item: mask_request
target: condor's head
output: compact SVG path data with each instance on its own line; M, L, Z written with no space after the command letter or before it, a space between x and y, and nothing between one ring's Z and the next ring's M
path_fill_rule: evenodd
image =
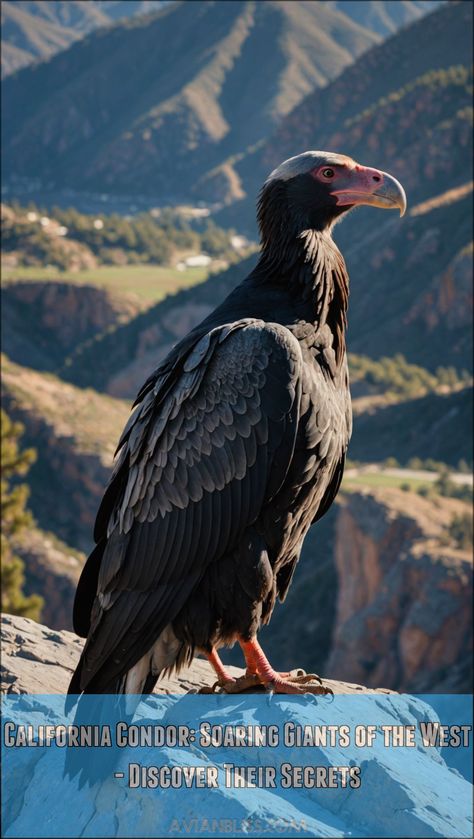
M383 209L399 209L401 217L406 211L406 197L403 187L392 175L374 168L363 166L347 156L325 151L308 151L285 161L270 174L263 187L259 202L258 217L264 245L276 236L286 238L296 236L305 230L330 230L336 221L346 212L359 205L367 205Z

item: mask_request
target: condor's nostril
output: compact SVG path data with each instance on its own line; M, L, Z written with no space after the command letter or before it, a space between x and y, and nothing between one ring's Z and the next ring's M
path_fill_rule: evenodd
M378 182L382 181L381 180L381 176L379 175L373 175L372 177L373 181Z

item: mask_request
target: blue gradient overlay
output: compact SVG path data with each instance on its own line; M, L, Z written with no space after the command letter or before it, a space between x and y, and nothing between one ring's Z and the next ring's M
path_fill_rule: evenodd
M301 697L253 695L158 695L120 699L115 696L85 697L66 715L63 695L8 695L2 700L3 835L7 837L223 836L408 837L472 837L472 696L354 694L331 697ZM457 744L441 748L422 743L422 726L439 721L449 726L463 726ZM73 746L60 745L77 732L95 733L103 745ZM409 731L414 745L393 745L392 734L406 737ZM447 729L447 739L456 743L455 729ZM144 737L152 737L152 745L140 745ZM66 758L73 777L64 774ZM315 735L327 735L314 746Z

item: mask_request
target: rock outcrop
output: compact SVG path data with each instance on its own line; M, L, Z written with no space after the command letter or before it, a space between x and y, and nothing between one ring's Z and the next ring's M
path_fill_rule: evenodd
M332 676L348 678L369 685L383 684L401 691L418 692L472 692L472 554L453 545L447 537L447 528L453 516L468 507L460 502L444 498L430 500L398 490L386 488L350 494L345 497L337 520L334 554L338 580L338 604L331 651L324 671Z
M189 748L168 746L119 749L113 754L106 748L93 755L94 765L103 760L107 771L91 784L78 789L77 780L63 777L65 748L18 748L5 754L8 768L3 787L4 836L161 836L185 832L191 835L233 835L252 823L254 835L344 836L467 837L471 836L470 786L460 772L449 767L438 749L420 741L416 749L385 748L380 735L371 749L351 746L349 751L329 745L278 744L277 748L213 744L211 749L204 748L199 736ZM361 723L392 724L397 721L418 730L420 722L437 720L433 708L418 699L340 682L330 682L336 695L329 704L275 697L270 705L265 697L249 696L203 697L158 695L139 705L133 722L140 727L180 725L199 733L204 720L233 730L249 721L253 730L270 724L282 731L288 723L295 729L344 725L352 732ZM2 680L6 718L18 725L63 724L63 700L33 694L63 694L83 642L69 632L56 633L31 621L6 615L2 620L3 645ZM329 790L325 784L285 789L282 784L268 785L260 780L238 787L224 784L224 764L281 771L283 761L290 759L290 767L320 767L322 772L337 765L359 766L361 783L357 788L342 787ZM160 766L183 772L196 765L217 770L217 787L200 789L190 785L165 789L132 788L127 781L131 760L140 760L139 767ZM206 662L197 661L179 677L160 684L159 691L182 695L209 683L211 675Z
M48 627L25 618L4 614L1 618L2 659L1 670L1 694L65 694L71 677L80 655L84 641L72 632L52 630ZM184 669L178 674L159 680L155 689L156 694L176 694L185 693L207 686L211 686L215 681L214 672L206 660L196 657L190 667ZM383 689L375 690L340 681L325 680L326 684L337 694L356 694L363 692L388 694L392 691ZM229 671L236 676L242 675L244 671L240 668L230 666Z
M3 329L2 349L12 361L39 369L52 371L62 367L68 355L110 330L125 323L137 315L141 308L140 299L133 294L127 294L72 282L53 282L49 280L8 283L2 291Z

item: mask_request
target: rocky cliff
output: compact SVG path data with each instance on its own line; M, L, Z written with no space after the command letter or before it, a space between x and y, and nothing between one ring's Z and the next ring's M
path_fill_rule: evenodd
M25 583L24 590L26 595L41 593L44 602L41 612L41 620L54 630L72 630L72 611L76 587L85 559L85 554L70 548L53 534L44 532L34 527L30 527L16 536L13 547L15 554L21 558L25 565Z
M1 291L3 336L2 349L12 361L42 370L54 370L62 366L67 356L108 331L126 322L138 314L141 307L138 298L132 294L121 294L102 288L66 282L47 281L11 282Z
M371 685L382 684L402 691L419 692L472 692L472 552L453 545L448 536L448 527L453 515L468 507L452 499L429 500L397 489L385 489L347 494L342 502L336 524L334 555L338 583L337 606L331 650L325 668L326 673Z
M212 835L227 835L234 827L252 823L254 836L280 835L285 824L292 836L346 836L467 837L471 836L470 786L460 772L450 767L438 749L419 742L417 749L384 748L380 736L372 748L343 749L329 746L261 748L203 748L201 740L190 748L160 747L121 750L113 767L129 773L128 761L139 759L145 768L158 762L179 772L190 766L217 767L219 782L215 789L160 789L132 788L125 782L109 776L110 765L104 780L78 789L77 780L63 777L65 748L29 748L4 751L9 771L5 774L3 808L5 836L170 836L180 830L199 836L201 825L212 823ZM281 731L288 723L295 728L324 728L324 724L345 725L351 733L361 721L389 725L398 722L418 728L421 722L437 720L434 708L412 696L402 697L386 690L372 691L357 685L331 681L335 695L331 703L315 705L312 701L274 698L270 705L264 696L201 697L181 695L211 682L208 664L198 660L178 678L159 684L159 692L171 692L173 696L155 696L138 707L134 722L140 726L180 724L199 731L210 713L213 723L231 729L250 720L252 729L263 728L270 722ZM62 700L34 694L63 694L83 643L71 633L52 631L31 621L6 615L2 619L3 648L2 687L7 720L13 719L15 725L59 725L65 720ZM322 771L349 760L351 753L357 758L349 766L360 766L361 786L329 790L323 785L285 790L281 784L267 786L260 781L238 788L226 788L222 779L223 765L238 761L241 766L275 767L277 773L284 758L290 758L292 767L317 765ZM93 761L105 759L102 749Z
M309 531L286 602L276 607L271 623L262 632L262 641L271 659L283 669L316 667L318 672L336 679L342 678L372 686L383 684L396 690L412 692L472 692L472 552L456 545L448 533L453 516L470 512L469 504L457 500L439 497L428 500L415 493L385 487L378 489L342 492L328 514ZM237 662L236 651L224 653L233 664Z

